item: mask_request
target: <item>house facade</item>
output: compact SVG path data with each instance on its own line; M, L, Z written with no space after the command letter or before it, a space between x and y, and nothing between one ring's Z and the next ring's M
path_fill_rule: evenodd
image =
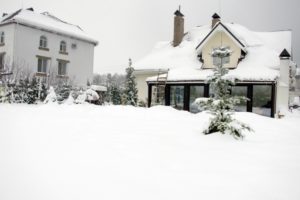
M219 15L213 14L211 24L203 26L196 27L189 31L184 33L182 29L184 21L184 15L177 9L174 19L174 38L172 42L162 42L158 43L150 54L133 65L135 69L135 73L137 80L139 100L146 101L149 106L160 104L171 106L177 109L195 112L199 111L197 106L194 102L196 98L213 96L213 92L210 88L207 81L213 73L213 69L219 64L220 60L212 55L213 51L221 47L226 47L232 52L229 56L222 60L222 66L229 69L229 73L225 76L236 80L236 83L229 92L233 95L244 96L250 100L235 107L237 111L246 111L272 117L277 113L283 112L288 109L289 101L290 69L296 65L291 60L291 31L259 32L250 31L246 27L232 23L222 23Z
M72 84L85 87L88 81L92 81L94 56L94 49L98 42L94 39L88 36L80 27L63 21L47 12L41 13L37 13L31 8L28 9L22 9L10 14L4 14L0 20L0 34L1 38L0 45L0 70L3 72L12 70L13 73L23 73L32 74L33 76L40 77L46 80L53 79L71 82Z

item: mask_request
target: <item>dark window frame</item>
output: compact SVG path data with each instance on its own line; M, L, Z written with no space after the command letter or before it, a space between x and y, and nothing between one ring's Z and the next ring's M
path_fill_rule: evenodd
M260 82L251 83L247 83L239 82L241 83L237 83L233 86L245 86L247 89L247 97L250 101L247 101L247 112L252 112L253 110L253 86L256 85L267 85L271 86L271 114L270 118L275 116L275 112L276 98L275 100L276 94L276 83L274 82L264 82L258 83ZM190 104L189 100L190 96L190 86L204 86L204 97L209 97L209 93L210 87L209 89L209 84L203 83L168 83L165 88L165 104L166 106L170 106L170 86L184 86L184 110L190 111L189 110ZM154 83L148 83L148 107L152 106L151 105L152 86L156 84Z

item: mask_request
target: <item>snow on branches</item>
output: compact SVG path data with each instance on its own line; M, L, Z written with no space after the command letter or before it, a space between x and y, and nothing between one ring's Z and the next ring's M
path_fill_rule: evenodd
M252 131L252 129L248 125L233 118L232 116L234 113L234 107L239 103L247 101L247 97L237 96L231 96L230 93L231 87L235 84L235 80L224 76L228 73L228 69L224 68L222 62L224 58L230 56L231 52L228 48L224 47L217 48L219 49L214 49L211 55L218 58L222 61L215 68L213 75L209 77L208 82L212 91L213 95L209 98L203 99L205 98L198 99L196 102L202 110L208 110L211 115L213 116L210 120L208 125L203 132L206 134L210 134L215 132L219 132L223 134L227 133L232 135L236 139L244 137L243 130Z

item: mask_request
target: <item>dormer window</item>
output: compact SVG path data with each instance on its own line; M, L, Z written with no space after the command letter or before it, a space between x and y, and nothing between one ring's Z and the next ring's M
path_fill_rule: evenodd
M45 36L41 36L40 39L39 45L39 49L44 50L50 50L46 47L48 46L47 38Z
M67 54L67 45L65 41L61 41L60 44L60 51L58 51L62 54Z
M2 32L0 34L0 45L4 45L5 41L5 34L6 33Z
M230 57L231 51L229 47L221 47L217 48L213 48L212 54L213 64L215 66L224 66L225 64L229 64L230 62ZM218 55L221 53L222 50L222 56ZM227 50L228 52L226 55Z

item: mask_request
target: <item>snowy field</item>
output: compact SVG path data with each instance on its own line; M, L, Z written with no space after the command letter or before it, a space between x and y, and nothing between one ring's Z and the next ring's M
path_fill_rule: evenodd
M137 200L250 200L300 200L300 114L294 114L280 120L268 118L249 113L238 113L237 118L251 125L255 132L246 134L244 141L236 140L227 135L213 134L206 136L201 133L203 125L209 117L205 114L194 114L165 107L155 107L148 109L125 106L59 105L42 105L38 106L18 105L0 105L0 200Z

